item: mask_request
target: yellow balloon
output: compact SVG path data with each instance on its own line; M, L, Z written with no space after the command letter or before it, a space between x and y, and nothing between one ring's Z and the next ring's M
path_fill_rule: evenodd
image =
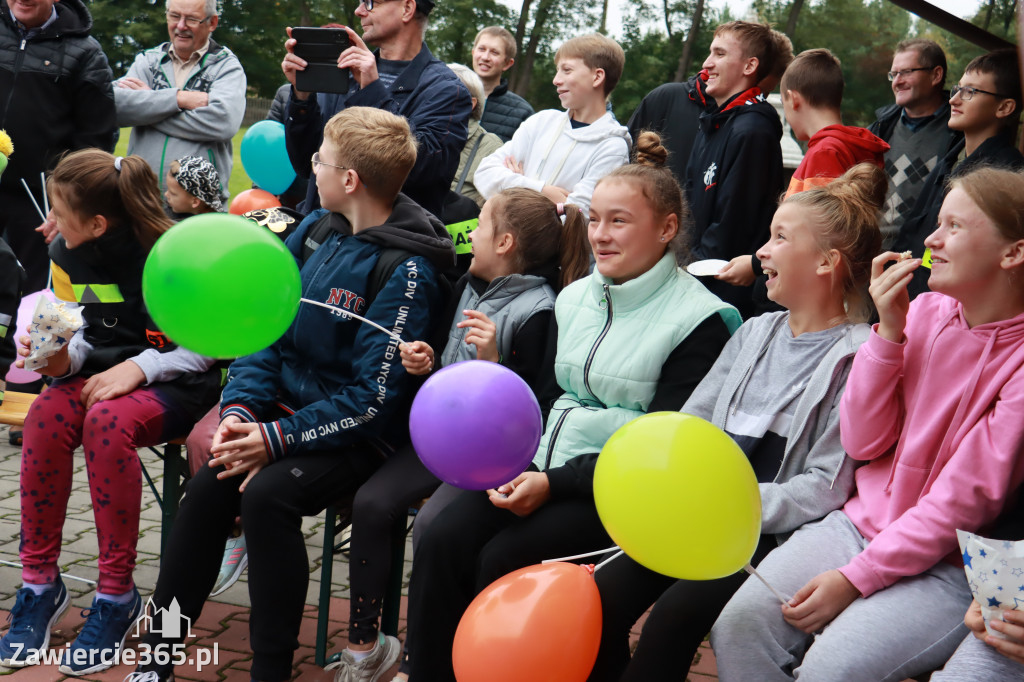
M651 413L625 424L608 439L598 458L594 479L594 496L600 519L611 537L627 555L650 569L672 577L694 580L717 579L734 573L747 565L758 543L761 527L761 505L757 479L745 454L725 432L701 418L676 412Z

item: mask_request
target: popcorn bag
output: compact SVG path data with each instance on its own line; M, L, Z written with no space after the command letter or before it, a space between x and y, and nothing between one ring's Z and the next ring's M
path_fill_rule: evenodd
M1024 541L1019 542L987 539L965 531L958 530L957 535L963 558L966 575L972 594L979 605L989 634L1005 639L1005 635L990 628L989 624L992 619L1002 620L1002 613L1007 610L1024 610Z
M71 339L75 332L81 328L83 324L82 307L68 308L64 302L53 302L44 296L40 296L37 301L29 327L30 339L30 353L25 359L25 370L34 371L47 366L48 358L58 353Z

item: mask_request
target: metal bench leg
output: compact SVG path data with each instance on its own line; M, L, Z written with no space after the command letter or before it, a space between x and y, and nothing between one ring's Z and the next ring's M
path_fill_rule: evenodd
M161 547L161 556L164 553L178 509L181 496L184 462L182 455L182 448L180 444L166 443L164 451L163 495L161 501L158 497L162 510Z
M326 662L326 656L329 613L333 573L335 528L337 516L336 508L332 505L327 507L325 511L325 517L322 554L321 580L316 638L315 643L315 664L322 668Z

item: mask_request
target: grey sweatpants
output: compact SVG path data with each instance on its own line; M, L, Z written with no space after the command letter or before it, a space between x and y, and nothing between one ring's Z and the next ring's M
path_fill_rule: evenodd
M1024 680L1024 665L1011 660L971 634L964 639L952 657L942 670L931 675L930 682L1007 682Z
M779 601L757 579L749 578L726 606L710 634L722 682L758 680L764 682L798 680L813 682L896 682L942 666L968 633L962 617L972 600L963 570L942 562L921 575L905 578L867 598L858 598L818 635L809 635L784 622ZM818 574L844 566L869 544L843 512L835 510L821 521L802 527L784 544L771 552L757 568L762 576L788 598Z

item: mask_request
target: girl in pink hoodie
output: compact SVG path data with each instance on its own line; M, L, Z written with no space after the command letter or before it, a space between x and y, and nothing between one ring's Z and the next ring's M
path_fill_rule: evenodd
M759 565L759 571L777 590L792 597L782 606L762 584L748 580L728 605L711 632L721 680L901 680L941 666L966 634L962 619L971 599L957 549L956 529L978 531L994 520L1024 477L1024 209L1024 175L984 168L955 180L939 214L939 226L924 242L932 253L931 292L910 303L906 287L922 260L887 252L874 259L870 292L881 319L857 354L841 404L841 439L849 456L866 463L855 473L856 492L846 505L819 522L804 526Z

